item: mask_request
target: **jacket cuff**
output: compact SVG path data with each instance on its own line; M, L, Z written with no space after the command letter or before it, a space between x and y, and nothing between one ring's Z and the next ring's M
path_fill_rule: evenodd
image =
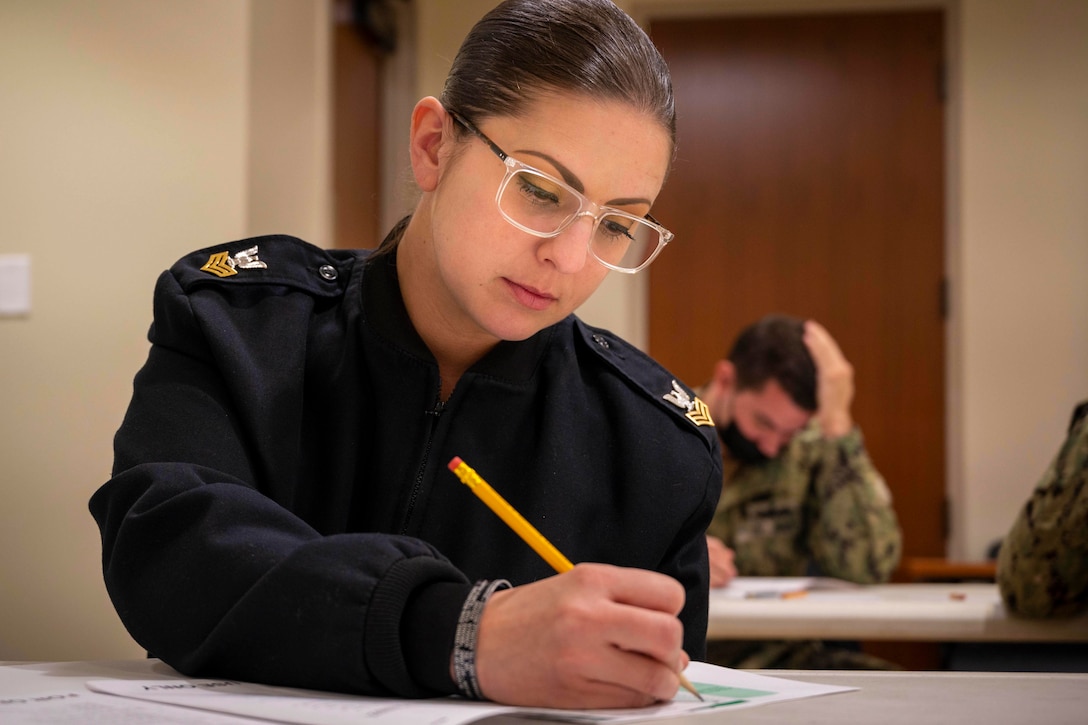
M430 585L422 589L409 600L402 621L401 637L408 670L413 680L429 690L445 695L454 694L459 691L451 675L451 660L460 613L470 592L472 584L443 582Z
M363 652L367 667L376 679L393 694L403 697L428 697L456 693L449 671L454 634L460 610L472 586L463 574L447 562L427 557L416 557L399 561L381 578L372 596L364 628Z

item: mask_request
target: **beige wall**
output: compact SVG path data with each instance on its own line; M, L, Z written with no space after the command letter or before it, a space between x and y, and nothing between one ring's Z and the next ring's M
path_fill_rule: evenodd
M959 239L958 334L961 423L955 430L962 450L958 468L957 539L968 554L979 555L987 543L1002 534L1059 446L1075 401L1088 398L1088 60L1088 3L1078 0L965 0L962 5L961 114L957 130L960 150L955 233Z
M319 0L187 0L182 4L133 0L0 0L0 254L28 253L32 261L32 311L28 317L0 321L0 660L105 658L141 655L116 619L101 582L99 533L87 510L87 498L109 476L112 437L127 404L133 374L144 359L154 277L177 257L192 249L273 229L324 239L328 216L326 85L325 4ZM268 77L268 62L276 62L277 78Z
M101 584L98 532L86 509L86 499L109 474L111 441L145 352L152 286L157 273L187 250L254 233L285 230L325 245L328 235L327 8L323 0L192 0L178 4L139 0L0 0L0 253L30 253L33 266L33 311L28 318L0 320L0 660L105 658L141 655L118 623ZM1080 0L949 0L953 70L950 116L949 264L954 280L950 346L950 479L955 497L953 555L976 556L1003 531L1056 447L1071 404L1088 393L1088 216L1082 211L1088 173L1088 4ZM417 94L437 93L461 37L491 1L416 0L416 88L398 101L409 108ZM582 316L645 345L644 279L613 275ZM620 4L644 20L648 12L828 7L828 2L629 0ZM856 0L835 7L871 7L875 3Z
M320 246L332 246L331 141L331 6L322 0L257 0L250 5L249 83L248 87L246 235L281 233L296 235Z

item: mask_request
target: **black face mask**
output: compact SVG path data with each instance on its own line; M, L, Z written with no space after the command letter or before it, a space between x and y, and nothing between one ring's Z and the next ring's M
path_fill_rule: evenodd
M742 434L734 421L730 421L726 428L717 428L720 439L734 458L745 464L758 464L767 462L771 459L760 450L754 442Z

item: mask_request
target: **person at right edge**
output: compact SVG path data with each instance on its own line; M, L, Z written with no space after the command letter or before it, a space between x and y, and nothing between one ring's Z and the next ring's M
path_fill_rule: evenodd
M1006 609L1017 615L1037 618L1069 616L1088 609L1088 399L1076 406L1066 437L1052 462L1023 506L1000 548L997 563L997 581Z
M901 558L901 533L888 488L867 453L850 411L854 393L853 369L830 334L820 323L784 315L768 315L742 330L726 359L717 361L710 380L697 392L708 406L723 445L723 492L707 534L712 586L725 586L732 576L803 576L817 574L864 584L886 582ZM899 666L858 650L857 644L807 641L709 640L707 661L739 669L895 669Z

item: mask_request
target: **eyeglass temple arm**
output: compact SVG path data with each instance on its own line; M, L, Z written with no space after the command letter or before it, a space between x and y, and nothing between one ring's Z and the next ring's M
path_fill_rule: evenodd
M503 162L507 161L507 154L469 121L460 116L460 114L450 109L446 109L448 114L457 122L484 142Z

